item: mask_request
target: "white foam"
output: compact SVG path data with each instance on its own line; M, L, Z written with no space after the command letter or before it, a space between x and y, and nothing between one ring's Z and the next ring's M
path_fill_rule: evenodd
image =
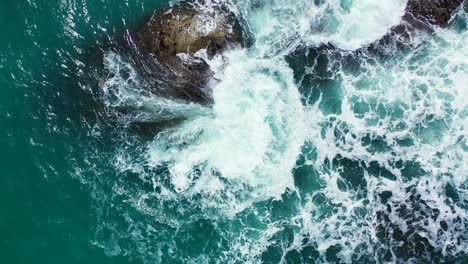
M219 81L214 84L213 91L214 104L212 118L202 118L189 121L155 140L151 154L151 161L155 166L171 161L170 169L175 187L180 191L186 191L194 181L193 168L201 168L202 172L200 183L207 182L206 178L220 177L252 186L256 197L277 197L283 193L287 187L293 187L291 172L303 141L302 130L302 107L297 89L292 79L292 72L282 60L266 60L253 57L247 50L237 50L225 54L226 65L224 71L216 74ZM190 142L187 146L181 147L180 142ZM164 146L170 145L174 146L168 149ZM214 187L219 189L219 184Z
M386 245L377 236L376 225L384 224L385 230L391 230L390 224L398 227L406 237L417 234L428 239L428 243L444 256L467 253L466 231L462 231L467 222L468 216L465 208L459 204L449 204L445 186L451 185L457 190L461 200L466 200L466 176L468 172L466 144L467 128L466 114L468 109L467 100L461 101L467 90L468 71L467 34L446 30L438 30L436 38L408 54L396 54L401 57L398 61L382 61L375 59L369 64L369 57L362 58L364 67L358 72L349 72L340 67L337 76L342 82L342 103L339 113L325 114L318 107L320 100L307 111L311 123L308 127L326 127L326 132L310 129L310 144L316 148L317 158L310 161L317 169L326 186L321 190L336 211L325 219L319 216L322 209L311 202L304 206L299 222L307 224L303 232L314 239L323 254L332 245L341 245L340 259L348 263L352 262L360 245L366 245L368 251L360 254L371 256L377 254L381 250L394 250L391 237L385 237ZM366 169L364 175L366 196L352 189L344 190L336 185L342 179L339 168L330 171L329 161L341 156L368 166L373 161L389 171L395 176L395 180L372 176ZM365 138L380 140L387 144L388 150L382 151L373 150L363 143ZM397 161L418 163L422 170L413 170L410 175L394 165ZM382 203L378 195L384 191L393 193L388 203ZM387 205L393 209L388 213L388 223L378 218L376 212L387 212ZM366 104L369 108L364 114L356 112L356 104ZM441 232L441 222L452 223L451 231ZM363 219L353 208L363 208L367 213ZM421 217L418 206L429 207L424 213L429 214ZM407 146L397 142L411 138L411 144ZM439 211L436 218L430 216L432 208ZM422 197L416 202L410 198L411 194ZM411 213L404 215L398 213L408 209Z
M201 116L210 114L209 108L191 102L163 97L148 91L152 87L145 87L134 67L130 63L125 61L120 55L112 52L107 52L104 57L104 66L109 72L110 78L106 79L103 85L104 101L107 107L111 108L122 108L132 110L134 113L131 121L148 122L169 121L167 120L182 118L190 118L194 116ZM181 59L195 60L197 59L187 55L180 54Z
M331 43L345 49L356 49L377 39L400 20L406 1L328 1L320 6L311 1L246 1L238 0L233 10L247 19L257 41L251 50L234 50L208 61L205 50L195 56L207 60L216 75L212 81L214 104L213 109L196 112L184 122L159 134L147 148L142 164L118 156L117 167L150 177L154 188L162 188L158 193L119 185L115 192L133 197L130 203L142 213L153 216L143 229L152 235L134 238L143 249L136 254L149 255L147 248L157 240L164 244L157 246L160 255L173 254L192 262L208 261L210 256L188 256L179 249L181 225L191 226L199 219L208 219L214 222L227 250L216 256L219 263L258 262L269 249L281 251L281 261L286 262L286 254L295 250L302 254L306 246L313 246L320 254L315 262L326 263L328 248L338 245L342 248L336 257L346 264L360 258L382 263L386 252L390 254L390 262L397 261L395 250L401 243L388 234L382 239L377 227L382 226L388 232L398 228L410 242L416 234L426 238L431 246L443 256L454 256L468 253L466 234L468 194L466 190L468 169L467 125L468 107L466 100L468 72L467 34L446 30L437 30L432 43L428 39L410 54L394 52L399 61L383 61L368 54L354 59L360 62L360 69L347 70L341 61L329 57L340 92L338 111L328 111L325 90L315 103L303 107L291 71L282 57L298 46ZM308 180L320 181L318 189L309 193L298 190L295 204L284 202L286 209L277 209L269 201L253 207L255 202L284 197L285 189L294 188L292 172L302 144L307 150L303 152L304 164L310 171ZM124 77L117 76L107 83L109 91L123 86L118 102L149 100L139 95L134 96ZM362 181L358 187L343 183L356 172L342 173L346 165L332 165L339 157L358 163L355 169L363 169ZM372 162L389 171L395 178L388 179L381 175L373 175L366 169ZM126 215L129 228L122 230L121 237L127 242L129 230L138 229L135 219ZM458 191L459 203L450 202L445 188L450 185ZM169 168L169 173L146 174L146 162L153 168ZM379 140L384 146L384 150L372 149L366 140ZM153 219L171 227L152 230ZM420 171L403 172L409 166L406 162L418 164ZM384 191L393 193L386 203L379 197ZM446 232L440 228L444 221L450 226ZM286 216L277 221L277 211ZM300 88L317 91L317 86ZM365 111L358 111L357 105L364 105ZM398 142L405 139L411 139L407 145ZM440 211L435 217L420 214L435 215L433 208ZM306 74L314 74L313 64ZM411 213L399 215L403 208ZM405 245L407 249L414 249L415 245ZM383 213L388 219L378 218ZM117 67L110 62L108 68ZM192 112L187 107L182 112ZM171 184L165 183L167 175Z
M278 53L288 53L299 45L310 45L333 44L341 49L350 50L355 50L378 40L384 36L392 27L400 23L405 11L407 0L384 0L380 1L368 0L357 0L353 1L331 0L319 5L316 1L301 0L295 1L282 1L278 0L268 1L255 1L255 4L247 1L236 1L234 10L238 11L248 21L256 39L256 48L265 54Z

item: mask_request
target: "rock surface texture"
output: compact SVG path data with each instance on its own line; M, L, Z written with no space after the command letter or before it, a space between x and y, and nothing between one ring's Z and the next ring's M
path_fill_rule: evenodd
M403 19L409 24L419 29L423 29L429 25L434 25L442 27L446 27L452 16L455 10L462 4L463 0L409 0L406 10L406 13Z
M434 26L443 27L447 27L449 22L451 19L453 14L462 3L465 0L409 0L407 5L405 14L403 17L403 23L392 30L392 34L407 38L411 37L415 31L431 31Z
M432 32L435 26L444 28L447 27L456 10L461 6L464 0L408 0L408 1L405 13L402 19L402 23L392 28L390 32L379 41L378 41L369 47L373 50L390 45L395 45L402 47L413 44L412 39L420 32Z
M171 83L170 91L166 91L166 95L169 94L176 98L204 104L211 102L211 95L206 86L213 74L206 60L223 52L227 48L241 44L241 35L239 31L235 30L236 24L235 18L232 14L218 10L214 12L201 11L186 4L174 6L170 8L155 12L150 19L136 34L136 46L143 52L159 63L157 70L162 78Z

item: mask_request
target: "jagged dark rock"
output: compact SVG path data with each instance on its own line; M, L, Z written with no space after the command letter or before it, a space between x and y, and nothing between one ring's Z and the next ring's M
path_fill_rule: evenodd
M194 7L185 5L181 6L175 6L171 8L155 12L147 24L137 32L137 45L146 51L158 56L174 56L179 53L188 53L192 55L201 49L207 48L214 54L222 50L232 43L239 43L240 37L234 29L235 18L232 14L220 11L214 12L199 11Z
M446 27L451 19L453 14L462 3L465 0L409 0L407 5L405 14L403 17L403 22L399 25L393 28L391 32L391 35L406 39L410 38L416 31L425 31L429 32L433 30L433 26Z
M425 29L429 25L433 25L441 27L445 27L449 25L448 24L455 10L462 4L463 0L409 0L407 5L406 12L403 18L404 21L410 25L418 29Z
M206 56L210 58L221 53L230 46L241 45L241 33L236 29L237 23L234 15L220 9L212 12L202 11L197 8L188 4L181 4L155 12L146 24L137 31L135 44L141 52L151 57L158 65L156 70L159 80L155 81L155 85L165 81L170 82L171 86L162 95L204 104L211 102L211 94L205 87L213 74L205 60L197 51L206 50Z
M380 40L371 45L368 49L373 51L380 50L390 45L395 45L401 48L412 45L414 36L418 34L418 32L433 32L434 26L443 27L441 28L447 27L457 8L461 6L464 0L409 0L407 4L406 10L402 19L402 23L392 28L389 33Z

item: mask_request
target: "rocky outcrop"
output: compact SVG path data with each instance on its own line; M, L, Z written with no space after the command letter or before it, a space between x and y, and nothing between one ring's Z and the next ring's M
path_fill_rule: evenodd
M417 35L420 32L431 32L434 30L434 26L443 27L441 28L447 27L451 19L455 12L462 4L464 0L408 0L408 1L405 13L402 19L402 23L392 28L390 32L381 39L366 49L373 51L390 51L393 49L385 49L389 45L395 45L401 48L413 44L413 37Z
M193 7L187 6L177 6L156 12L146 24L139 30L137 40L137 45L146 51L158 56L174 56L180 53L187 53L193 55L198 51L207 48L211 56L226 48L231 43L239 43L240 37L234 29L235 20L234 16L228 13L219 11L215 12L200 11Z
M148 22L136 33L136 45L140 51L149 56L158 64L156 71L159 79L154 85L159 85L165 81L169 82L171 87L165 88L162 95L204 104L211 102L211 95L206 86L213 74L205 60L221 53L230 46L240 45L241 41L240 31L236 29L236 18L230 13L221 9L212 11L200 10L187 4L181 4L170 8L155 12Z
M464 0L409 0L407 5L405 14L403 17L403 23L397 26L392 29L391 36L395 37L396 36L400 39L409 39L416 31L427 31L429 32L433 30L433 26L443 27L447 27L454 13Z
M455 10L462 4L463 0L409 0L407 5L405 17L404 15L403 20L410 25L418 29L424 29L429 25L433 25L441 27L446 27L452 16Z

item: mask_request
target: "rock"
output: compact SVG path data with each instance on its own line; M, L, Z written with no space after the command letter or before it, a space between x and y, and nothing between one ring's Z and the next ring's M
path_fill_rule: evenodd
M396 35L407 39L412 36L415 31L432 31L432 26L447 27L452 15L464 0L409 0L407 5L405 14L403 17L403 23L397 26L392 29L392 35Z
M409 0L407 5L405 17L404 15L403 20L414 27L418 29L425 29L429 25L433 25L441 27L446 27L452 16L455 10L462 4L463 0Z
M388 46L396 45L397 47L402 48L413 44L413 38L419 31L428 32L432 32L434 26L442 27L443 28L448 26L448 24L457 8L462 4L464 0L408 0L408 1L405 13L402 19L402 23L392 28L391 31L380 40L376 42L366 49L373 51L385 51Z
M188 53L192 55L201 49L207 48L211 51L219 51L226 48L230 43L240 43L240 37L234 30L235 19L231 14L219 11L215 13L200 11L193 7L185 6L176 6L167 10L163 10L155 13L147 24L138 32L137 45L146 51L159 56L174 56L180 53Z
M241 33L236 29L237 23L234 15L226 11L219 9L212 11L200 10L196 7L185 4L180 4L170 8L155 12L148 22L137 31L135 43L139 50L152 58L157 65L158 79L154 84L160 86L161 82L169 82L172 87L165 88L162 95L158 90L158 95L177 98L204 104L211 102L211 93L206 86L213 74L204 57L197 53L206 48L206 56L210 59L214 56L220 54L228 47L240 45L241 41Z

